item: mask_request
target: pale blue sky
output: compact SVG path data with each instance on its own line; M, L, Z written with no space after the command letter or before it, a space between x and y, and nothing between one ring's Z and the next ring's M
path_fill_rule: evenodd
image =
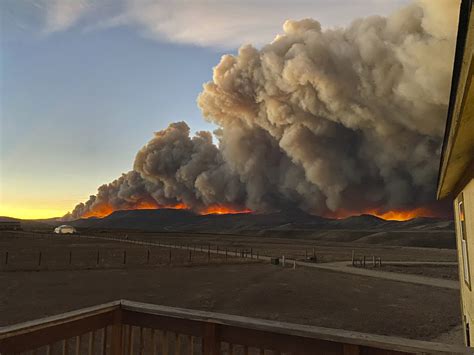
M390 0L258 1L174 1L130 0L1 0L1 20L0 135L0 214L24 217L44 217L64 213L96 191L99 185L110 181L131 168L136 151L151 138L153 132L166 127L170 122L181 120L187 121L193 131L214 128L202 119L196 104L196 98L204 82L211 80L213 67L224 53L235 52L239 44L248 42L260 45L271 40L278 33L285 18L313 17L326 26L344 26L356 17L378 14L387 14L409 1Z

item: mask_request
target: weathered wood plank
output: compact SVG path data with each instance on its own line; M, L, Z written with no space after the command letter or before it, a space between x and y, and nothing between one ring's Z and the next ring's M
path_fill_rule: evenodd
M93 330L102 328L113 323L115 313L120 312L120 308L94 314L88 314L76 317L69 321L62 320L58 322L51 322L49 327L43 324L29 328L31 331L16 330L12 332L11 336L7 336L7 333L3 333L0 339L0 352L4 353L9 352L22 352L69 338L84 334Z
M88 355L92 355L94 354L95 332L94 330L90 332L89 331L88 346Z
M171 332L202 337L203 331L202 322L195 321L186 319L160 315L143 313L132 311L124 310L122 314L123 319L123 323L141 327L145 327L155 329L163 329Z
M107 337L108 339L107 332L107 327L105 327L103 328L102 337L102 355L106 355L107 353Z
M75 355L80 355L80 351L81 337L80 335L79 335L75 337Z
M368 355L377 354L392 355L422 353L441 354L465 353L467 349L463 347L340 330L256 319L215 313L152 305L127 301L119 301L110 303L18 325L0 328L0 353L20 353L63 340L63 354L67 352L67 339L76 337L76 354L81 352L79 339L82 334L89 333L89 342L88 353L93 354L95 331L103 328L102 354L107 352L107 338L106 327L111 326L110 354L124 355L124 347L128 345L129 355L133 354L133 325L140 328L140 353L144 343L143 328L153 329L152 343L156 354L155 329L161 330L163 335L161 343L163 353L168 354L168 340L166 334L173 333L201 338L204 354L219 354L221 341L231 344L241 344L246 355L249 348L258 348L261 355L267 349L275 352L297 354L329 354ZM175 340L175 351L180 352L181 340L178 336ZM128 344L124 337L125 325L129 331ZM191 353L195 350L192 339L189 346Z
M220 353L220 342L218 325L214 323L205 323L204 326L203 349L203 355L216 355Z
M169 317L177 319L184 319L199 322L212 322L218 324L226 325L230 327L239 327L249 330L260 330L287 336L296 336L302 338L312 339L340 344L342 353L342 344L350 344L362 346L366 349L376 349L387 350L402 353L459 354L466 353L466 347L438 343L393 337L320 327L265 320L232 315L170 307L147 304L122 300L122 309L141 313L145 313ZM228 340L222 338L223 342Z

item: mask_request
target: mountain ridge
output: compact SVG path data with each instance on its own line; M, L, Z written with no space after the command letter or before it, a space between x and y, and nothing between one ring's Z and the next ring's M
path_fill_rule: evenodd
M196 231L219 232L225 230L241 231L246 230L270 229L287 230L328 229L364 229L401 230L405 229L414 230L450 230L454 228L452 220L439 218L421 217L405 221L385 220L376 216L365 214L339 219L327 218L308 214L303 212L299 213L284 211L265 214L250 213L230 214L218 214L198 215L189 210L169 209L145 209L141 210L125 210L115 211L103 218L90 217L67 222L67 223L79 228L133 229L151 231Z

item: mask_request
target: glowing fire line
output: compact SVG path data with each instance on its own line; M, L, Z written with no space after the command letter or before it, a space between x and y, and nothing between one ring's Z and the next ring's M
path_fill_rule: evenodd
M368 214L387 220L404 221L419 217L435 217L429 209L422 207L409 210L398 210L384 211L384 212L374 209L360 212L344 210L343 209L327 215L325 217L341 219L362 214ZM196 212L201 215L207 215L242 214L246 214L254 212L246 208L242 209L231 206L221 205L212 205L198 211ZM178 209L191 210L186 204L180 203L165 205L160 205L152 202L142 201L131 207L123 210L163 209ZM94 206L93 210L89 211L82 216L84 218L96 217L101 218L105 217L118 210L107 204L101 204L103 205Z
M370 210L360 211L356 211L340 210L333 213L327 214L326 217L339 219L343 219L349 217L364 214L372 215L386 220L401 221L406 221L414 218L421 217L436 217L429 209L422 207L409 210L400 210L382 211L374 209Z
M209 215L216 214L220 215L227 214L243 214L252 213L253 211L249 209L241 209L233 207L221 205L211 205L202 210L198 211L198 214L203 215ZM191 210L186 204L182 203L173 204L167 205L159 205L155 203L145 202L140 202L132 207L121 210L133 210L156 209L170 209ZM109 205L104 204L102 205L94 206L93 210L89 211L82 216L82 218L87 218L94 217L101 218L105 217L109 215L119 209L115 209Z

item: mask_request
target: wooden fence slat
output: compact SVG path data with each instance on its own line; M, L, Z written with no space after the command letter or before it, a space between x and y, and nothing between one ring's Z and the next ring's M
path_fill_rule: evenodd
M167 333L166 331L162 331L161 335L162 341L161 339L162 345L162 355L168 355L168 340Z
M218 333L217 324L213 323L205 323L204 326L204 335L203 340L204 350L204 354L202 355L216 355L219 353L220 343L218 337Z
M129 347L128 351L128 355L132 355L133 353L133 341L134 343L133 334L133 326L131 325L129 325L128 342Z
M189 337L188 335L189 343L190 355L194 355L194 337L190 335Z
M157 355L157 343L156 339L157 333L156 329L152 329L152 353L153 355Z
M107 353L107 327L105 327L103 328L102 339L102 355L106 355Z
M93 355L94 353L94 343L95 331L91 331L90 333L89 331L88 348L88 355Z
M80 349L81 339L81 335L80 337L79 335L75 337L75 355L80 355Z
M123 327L121 323L118 322L112 325L111 334L110 351L112 355L122 355L123 353Z
M175 354L178 355L181 353L181 341L179 333L175 333Z
M359 355L360 353L360 347L356 345L350 344L344 344L343 347L343 354L346 355Z
M144 345L144 329L145 328L141 327L139 329L139 343L140 355L144 355L144 350L145 352Z

